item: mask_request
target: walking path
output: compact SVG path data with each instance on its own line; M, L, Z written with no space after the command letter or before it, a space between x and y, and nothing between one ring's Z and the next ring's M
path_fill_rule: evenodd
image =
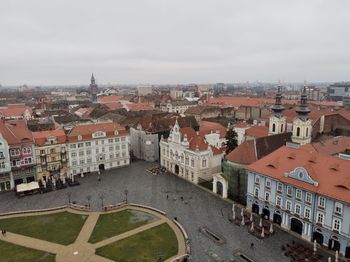
M56 262L107 262L112 260L96 255L95 252L97 248L104 246L139 233L157 226L166 223L174 230L178 241L178 254L172 258L171 258L166 261L171 261L176 257L185 254L185 240L179 228L167 217L155 211L143 208L126 206L117 210L106 212L105 213L119 212L126 209L132 209L148 213L157 217L158 219L154 222L145 225L129 231L93 244L89 243L88 241L101 213L102 212L88 212L73 210L68 208L59 210L43 212L32 214L21 214L6 216L4 218L33 215L39 215L48 214L56 212L68 211L74 213L88 215L88 217L83 226L77 238L73 244L67 246L54 243L9 232L6 235L6 237L1 236L0 239L1 240L18 245L51 253L56 254Z

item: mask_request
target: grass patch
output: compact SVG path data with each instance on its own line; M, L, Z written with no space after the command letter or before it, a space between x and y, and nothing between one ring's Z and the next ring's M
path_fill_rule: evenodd
M157 261L159 255L162 256L163 261L177 254L178 252L178 244L176 236L174 232L168 224L165 223L127 238L97 249L96 254L118 262L142 262Z
M147 213L135 210L123 210L123 211L105 214L100 215L93 231L88 242L95 243L131 230L149 223L154 222L157 218Z
M0 228L14 233L23 235L48 241L65 245L68 245L74 242L87 218L87 215L82 215L71 213L65 211L65 212L54 213L45 215L17 217L4 219L0 219Z
M2 241L0 241L0 261L5 262L54 262L55 260L55 255L53 254L37 250L24 247Z

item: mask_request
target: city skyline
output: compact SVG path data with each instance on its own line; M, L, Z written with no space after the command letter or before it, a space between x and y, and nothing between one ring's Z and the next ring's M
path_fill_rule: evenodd
M350 4L346 1L296 1L285 3L277 1L234 1L194 1L190 2L180 1L175 2L154 0L145 2L108 2L102 5L94 1L56 1L48 3L41 1L5 1L0 12L1 17L0 82L3 86L27 84L32 85L80 85L88 82L88 77L93 71L99 84L115 83L122 84L169 84L261 81L266 82L276 82L280 80L284 82L320 82L347 81L350 67L350 55L348 51L350 40L347 30L350 19L347 14Z

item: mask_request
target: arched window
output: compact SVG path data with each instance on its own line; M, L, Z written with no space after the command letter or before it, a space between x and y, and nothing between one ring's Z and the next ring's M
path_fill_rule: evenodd
M273 123L272 128L272 132L275 132L276 127L275 123Z
M306 128L306 137L308 137L308 128Z
M296 136L299 137L300 135L300 127L297 127L297 129Z
M281 132L285 131L284 130L284 125L282 123L281 128Z

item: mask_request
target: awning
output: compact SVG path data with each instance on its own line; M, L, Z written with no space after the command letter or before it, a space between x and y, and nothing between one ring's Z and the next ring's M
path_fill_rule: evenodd
M35 190L40 188L38 182L32 181L34 182L26 183L18 184L16 187L16 191L19 192L23 192L28 191Z

